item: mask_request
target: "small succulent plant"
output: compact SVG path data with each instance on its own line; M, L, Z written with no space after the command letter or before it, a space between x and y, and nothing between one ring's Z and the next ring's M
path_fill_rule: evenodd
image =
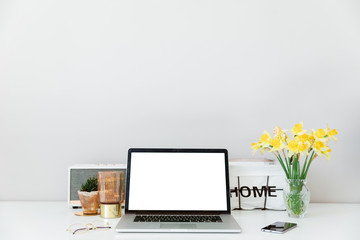
M96 177L92 177L88 178L86 182L84 183L86 184L82 184L81 187L80 191L87 191L85 192L97 191L98 187L98 182Z

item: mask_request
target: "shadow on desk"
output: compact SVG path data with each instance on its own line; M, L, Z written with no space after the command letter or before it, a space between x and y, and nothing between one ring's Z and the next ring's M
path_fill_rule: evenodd
M115 235L115 239L123 240L125 239L138 240L136 239L143 240L151 239L162 240L176 239L197 240L225 240L223 239L230 240L235 239L239 240L239 238L242 233L211 233L207 234L201 233L116 233Z

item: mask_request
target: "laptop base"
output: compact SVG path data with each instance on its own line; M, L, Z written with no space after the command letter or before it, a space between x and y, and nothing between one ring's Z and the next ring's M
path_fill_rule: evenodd
M229 214L221 214L220 216L223 222L219 223L208 223L210 222L205 223L171 222L165 222L167 223L159 222L133 222L137 214L125 214L120 220L116 228L116 232L123 233L130 233L134 232L141 233L240 233L241 229L235 219Z

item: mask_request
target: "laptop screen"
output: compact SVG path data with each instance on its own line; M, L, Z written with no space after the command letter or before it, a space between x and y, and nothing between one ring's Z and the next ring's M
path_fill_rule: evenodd
M225 152L153 152L149 151L143 152L130 152L129 161L131 162L129 178L127 209L131 211L227 211L227 184L226 177L227 161Z

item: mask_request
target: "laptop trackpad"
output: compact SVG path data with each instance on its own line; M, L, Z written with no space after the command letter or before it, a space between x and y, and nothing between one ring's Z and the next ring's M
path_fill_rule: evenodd
M160 228L169 229L194 229L196 228L196 224L185 224L187 223L182 224L166 223L161 223L160 226Z

